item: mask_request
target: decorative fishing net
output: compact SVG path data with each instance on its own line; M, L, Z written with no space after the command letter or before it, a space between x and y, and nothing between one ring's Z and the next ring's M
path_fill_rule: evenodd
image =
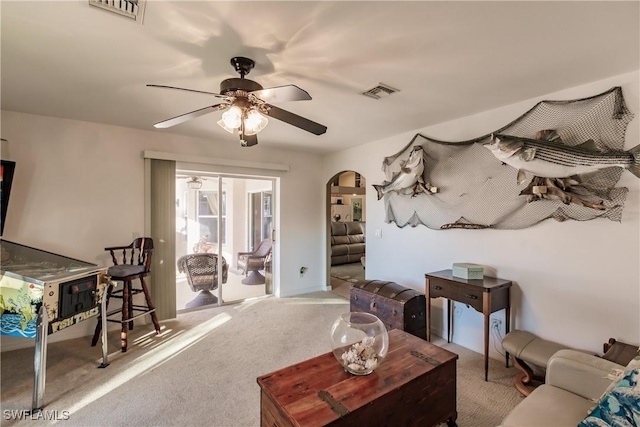
M424 183L438 188L437 193L422 192L412 195L391 191L385 193L386 222L395 222L399 227L423 225L433 229L473 228L518 229L529 227L551 217L561 222L568 219L584 221L600 217L619 222L628 189L615 187L623 171L621 167L609 167L582 177L566 189L575 202L566 203L558 199L541 197L528 201L528 195L520 195L532 182L534 175L527 172L525 181L518 185L516 169L501 162L483 144L489 142L493 133L534 139L539 131L554 129L565 145L578 146L591 138L600 150L623 150L626 129L633 116L625 104L621 88L616 86L606 92L588 98L565 101L542 101L514 121L491 133L467 141L449 142L437 140L418 134L400 151L384 159L382 167L388 183L399 173L411 148L421 144L424 154Z

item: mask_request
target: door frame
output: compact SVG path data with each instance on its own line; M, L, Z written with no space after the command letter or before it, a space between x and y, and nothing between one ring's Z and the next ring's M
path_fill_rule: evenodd
M325 267L326 275L326 290L332 290L331 263L331 221L332 223L331 211L332 187L336 186L345 189L345 194L349 194L348 187L341 187L339 181L340 176L346 173L353 172L362 179L366 180L364 175L352 169L346 169L338 172L328 179L325 185L325 197L326 241L326 263ZM354 194L353 195L361 198L366 203L366 186L358 184L360 188L364 188L364 192L358 195ZM363 203L363 216L365 213L366 205ZM366 245L366 238L365 240L365 247Z

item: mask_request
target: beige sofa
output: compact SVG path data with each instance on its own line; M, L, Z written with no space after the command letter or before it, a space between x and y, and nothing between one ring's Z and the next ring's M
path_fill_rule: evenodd
M539 386L507 415L500 426L505 427L574 427L585 418L612 381L606 377L615 369L624 369L625 367L599 357L574 350L565 349L557 352L549 359L546 372L545 384Z

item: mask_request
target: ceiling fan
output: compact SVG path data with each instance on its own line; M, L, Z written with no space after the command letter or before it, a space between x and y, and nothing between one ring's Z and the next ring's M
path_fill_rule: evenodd
M184 179L186 180L186 184L189 189L199 189L201 188L203 184L203 180L206 180L207 178L195 176L179 176L176 178L180 179Z
M226 110L218 122L221 127L231 133L238 133L242 147L249 147L257 144L257 135L268 123L268 116L292 125L319 136L327 131L327 127L318 123L282 109L270 104L274 102L309 100L313 99L307 92L295 85L288 85L264 89L258 82L244 78L255 65L253 60L243 57L232 57L230 63L239 74L241 78L229 78L220 83L220 93L216 93L162 85L149 84L148 87L152 87L179 90L211 95L224 100L224 102L216 104L162 121L153 125L157 128L167 128L212 112Z

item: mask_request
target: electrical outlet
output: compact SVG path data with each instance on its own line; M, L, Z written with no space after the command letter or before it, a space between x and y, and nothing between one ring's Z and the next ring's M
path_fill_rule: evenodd
M299 273L299 277L302 278L307 271L308 269L308 267L303 267L305 266L301 267L300 268Z
M494 328L499 328L502 324L502 320L494 318L492 318L491 321L491 327Z

